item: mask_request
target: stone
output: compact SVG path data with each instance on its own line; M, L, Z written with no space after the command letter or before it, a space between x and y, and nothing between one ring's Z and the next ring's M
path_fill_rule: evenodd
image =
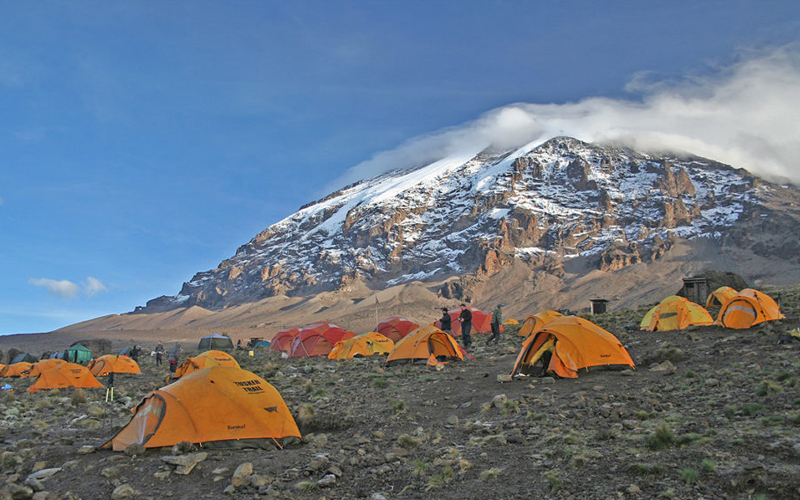
M167 470L165 471L159 471L155 473L154 472L154 477L161 480L165 479L171 475L171 471Z
M373 493L371 497L370 496L371 500L388 500L387 497L380 493Z
M188 475L195 467L199 463L205 460L208 454L204 452L175 456L165 456L161 457L161 460L169 464L177 466L174 472L180 475Z
M223 491L224 494L231 494L235 493L236 489L237 488L233 485L228 485Z
M133 443L125 448L124 453L127 456L134 457L143 455L146 451L145 446L139 443Z
M28 476L28 479L35 479L39 481L43 481L57 473L63 469L59 467L55 468L42 469L36 470Z
M636 495L641 494L642 490L637 485L633 484L628 487L627 492L632 495Z
M119 466L111 466L101 470L100 475L106 478L110 479L118 477L122 473L122 468Z
M498 374L497 377L497 382L500 383L504 383L511 382L513 379L511 375L509 374Z
M220 475L225 474L230 471L230 468L226 467L221 467L214 469L212 472L212 474L216 475Z
M172 455L179 455L186 454L192 452L195 448L193 444L187 441L184 441L179 443L172 446L171 451Z
M720 383L718 379L712 378L710 378L705 381L705 385L709 387L715 387L719 385Z
M136 491L133 487L128 484L123 484L116 487L113 491L111 495L111 500L123 500L133 498L137 495Z
M246 478L253 473L253 468L252 463L246 462L239 465L234 472L231 480L231 484L236 488L244 486L247 482Z
M446 424L450 425L455 426L459 424L459 420L458 416L454 415L449 415L446 420Z
M332 474L327 474L321 479L317 482L318 485L322 487L326 487L333 486L336 482L336 476Z
M90 445L84 445L79 448L77 452L78 455L84 455L93 453L97 450L94 446Z
M54 493L47 491L41 491L34 493L34 494L31 498L31 500L54 500L58 497Z
M247 478L247 481L251 487L258 488L271 484L269 479L266 475L253 474Z
M28 486L25 486L14 483L7 483L3 491L7 496L3 498L9 498L13 500L25 500L29 499L33 496L34 492L32 488Z
M540 379L540 383L543 384L555 384L555 378L551 377L543 377L541 378Z
M35 472L46 468L46 462L42 461L37 461L34 465L31 472Z
M493 397L491 402L491 406L498 408L505 404L508 400L508 397L504 394L500 394Z
M663 362L649 368L649 371L654 372L675 372L677 369L673 363L668 360Z

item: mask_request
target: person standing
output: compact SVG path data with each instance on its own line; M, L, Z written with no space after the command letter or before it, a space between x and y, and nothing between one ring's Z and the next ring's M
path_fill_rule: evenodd
M465 349L468 349L471 345L472 341L471 337L472 319L472 312L466 305L462 303L461 306L462 311L459 316L459 320L461 324L461 335L463 344Z
M446 333L452 336L452 321L451 317L448 312L447 308L440 308L443 314L439 321L440 321L440 329Z
M487 345L489 345L493 339L496 345L499 343L502 321L502 309L505 304L499 303L496 308L492 313L491 324L491 328L492 334L487 341Z
M170 378L174 377L174 372L175 374L181 354L183 351L181 343L176 343L174 347L169 351L168 356L168 361L170 374Z
M165 351L162 341L158 341L158 343L154 350L156 357L156 366L161 366L162 362L163 355Z
M141 351L141 349L139 345L135 345L130 349L129 353L129 357L138 364L139 362L139 355Z

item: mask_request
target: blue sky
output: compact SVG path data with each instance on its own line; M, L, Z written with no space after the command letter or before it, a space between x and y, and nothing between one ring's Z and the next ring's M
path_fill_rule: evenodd
M597 97L636 103L655 87L722 74L749 52L786 47L795 52L800 32L800 3L785 1L286 1L0 1L0 262L0 334L48 331L97 316L128 311L154 297L176 294L195 272L212 269L260 231L321 196L383 152L402 148L410 140L473 121L494 109L516 103L563 106Z

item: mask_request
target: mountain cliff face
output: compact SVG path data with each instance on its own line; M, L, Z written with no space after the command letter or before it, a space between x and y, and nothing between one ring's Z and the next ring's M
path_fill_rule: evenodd
M358 282L377 289L413 281L435 282L469 274L493 275L514 261L559 274L565 261L578 257L588 259L593 267L609 272L663 257L675 239L706 238L798 263L798 241L781 237L788 229L800 230L795 213L788 214L776 200L793 209L800 200L796 190L767 183L743 171L704 158L649 155L622 148L595 145L568 138L555 138L546 143L500 154L483 153L448 158L420 168L393 172L354 184L301 208L298 212L264 230L214 270L197 273L176 296L156 298L140 309L145 312L197 305L214 310L281 294L297 296L339 289ZM442 292L456 298L462 291L452 281Z

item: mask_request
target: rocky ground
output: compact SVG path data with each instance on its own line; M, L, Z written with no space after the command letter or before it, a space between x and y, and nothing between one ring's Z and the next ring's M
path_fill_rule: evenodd
M0 461L4 474L0 498L74 499L117 498L268 498L331 499L584 498L777 499L800 498L800 387L800 342L777 343L781 335L800 324L800 287L779 290L786 319L739 331L708 327L654 334L634 329L646 310L615 312L591 318L624 341L638 369L582 371L578 379L523 378L501 383L512 367L522 339L509 329L499 346L486 347L480 334L471 361L446 364L440 371L423 366L384 367L382 357L338 362L325 359L287 360L269 350L252 357L237 353L243 367L261 375L279 390L296 417L304 436L301 445L277 451L243 450L159 449L136 455L94 450L130 419L130 411L147 392L162 385L167 369L155 367L150 357L142 363L143 375L118 377L115 402L104 403L105 390L25 392L29 379L7 379L15 391L0 393Z

